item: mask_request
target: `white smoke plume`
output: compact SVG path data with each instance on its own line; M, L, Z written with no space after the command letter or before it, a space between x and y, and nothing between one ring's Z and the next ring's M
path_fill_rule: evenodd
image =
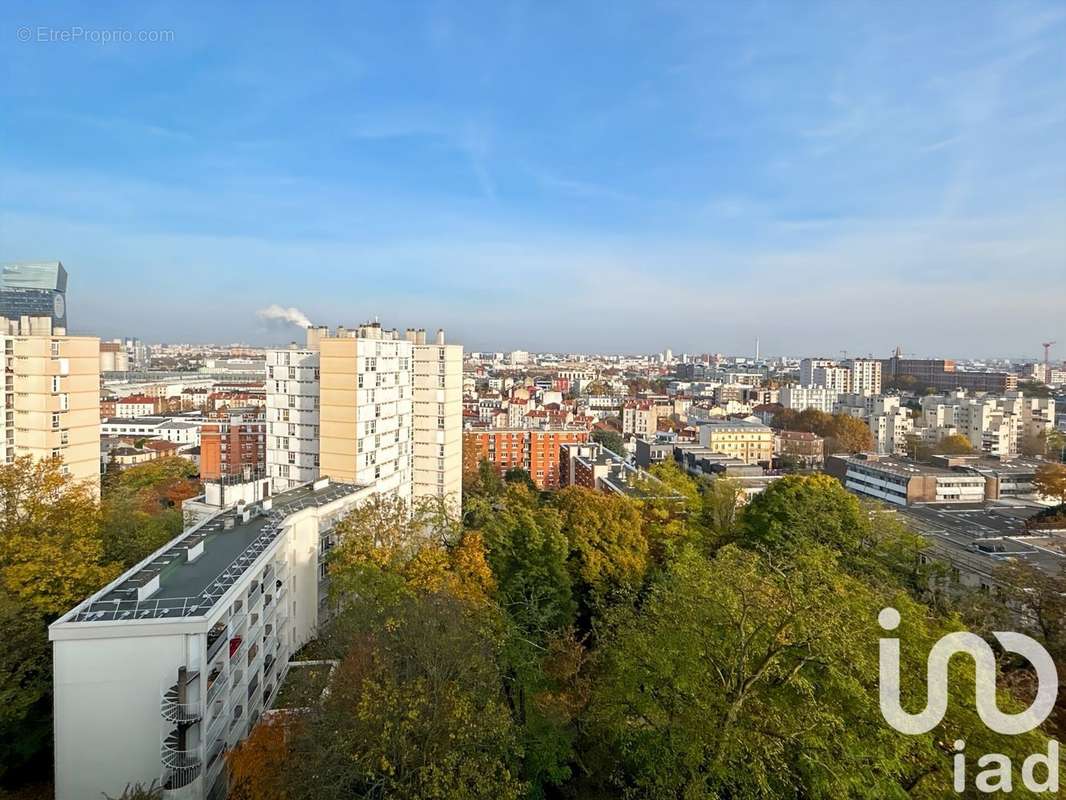
M286 308L276 304L273 304L268 307L258 310L256 313L259 318L269 323L274 322L279 322L292 324L304 328L308 328L312 326L310 319L301 311L294 307L290 307Z

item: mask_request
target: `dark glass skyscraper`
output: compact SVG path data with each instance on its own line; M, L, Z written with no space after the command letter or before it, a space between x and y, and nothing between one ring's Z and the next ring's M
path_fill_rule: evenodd
M61 262L20 262L3 265L0 275L0 317L15 319L24 316L51 316L53 327L67 328L67 319L65 295L67 282L67 273Z

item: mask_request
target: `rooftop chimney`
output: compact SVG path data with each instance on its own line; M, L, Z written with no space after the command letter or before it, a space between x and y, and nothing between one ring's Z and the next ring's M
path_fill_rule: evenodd
M436 345L445 345L445 334L444 329L438 329L436 336Z

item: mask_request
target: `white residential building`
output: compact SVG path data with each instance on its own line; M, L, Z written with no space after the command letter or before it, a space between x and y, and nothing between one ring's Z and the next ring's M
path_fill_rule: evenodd
M779 394L779 401L784 408L801 411L811 408L826 413L832 413L834 409L834 404L839 393L837 391L820 386L804 385L792 385L781 388Z
M854 393L868 393L876 395L881 393L882 387L882 365L880 359L863 359L855 358L844 362L850 373L848 391Z
M443 330L432 343L426 341L425 330L408 329L405 334L370 323L351 329L339 327L332 333L324 327L310 327L306 347L269 351L267 358L267 470L277 491L324 475L345 482L372 483L381 491L394 493L408 502L427 495L445 496L458 505L461 498L462 456L462 345L444 343Z
M1004 395L974 395L961 390L946 395L922 397L920 401L921 409L922 436L924 440L934 442L949 435L959 434L968 438L974 450L998 456L1012 456L1017 454L1019 442L1025 437L1045 434L1054 427L1055 403L1051 398L1026 398L1019 392L1011 392Z
M804 358L800 362L799 384L802 386L811 386L815 385L815 371L817 370L836 366L836 362L832 359L822 358Z
M159 416L149 416L136 418L120 418L116 417L103 420L100 424L102 436L128 436L161 439L172 443L197 446L200 442L200 433L205 421Z
M325 605L324 556L332 545L331 529L348 511L373 493L373 488L320 481L220 513L199 522L53 623L49 629L54 659L55 797L68 800L121 795L126 784L160 782L165 800L196 800L225 797L225 752L244 739L274 697L286 673L290 655L313 636Z
M289 348L268 351L266 357L266 441L267 473L276 492L314 481L319 475L319 354L317 348L317 338L321 329L311 329L308 340L316 346L300 348L294 345Z

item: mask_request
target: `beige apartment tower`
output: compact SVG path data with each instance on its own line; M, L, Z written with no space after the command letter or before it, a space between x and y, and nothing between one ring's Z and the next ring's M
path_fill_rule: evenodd
M461 345L445 344L443 331L439 331L433 343L426 344L424 332L407 330L407 339L413 342L414 373L413 414L413 495L416 500L426 497L443 497L456 513L460 510L462 487L462 426L463 350Z
M5 463L11 463L17 457L29 455L36 459L61 458L65 470L75 479L87 482L98 497L100 487L100 427L99 404L100 347L98 337L67 336L64 328L54 327L51 317L24 317L17 320L1 318L5 364L4 421Z
M300 479L314 479L322 475L337 481L376 486L379 492L392 493L410 502L425 497L445 497L458 512L462 488L462 345L445 343L443 330L430 342L424 330L388 331L375 322L352 329L315 327L308 329L306 347L268 352L267 404L268 408L267 464L275 491L288 488L298 469ZM304 433L293 415L303 406L315 418ZM294 357L309 365L305 375L292 367Z

